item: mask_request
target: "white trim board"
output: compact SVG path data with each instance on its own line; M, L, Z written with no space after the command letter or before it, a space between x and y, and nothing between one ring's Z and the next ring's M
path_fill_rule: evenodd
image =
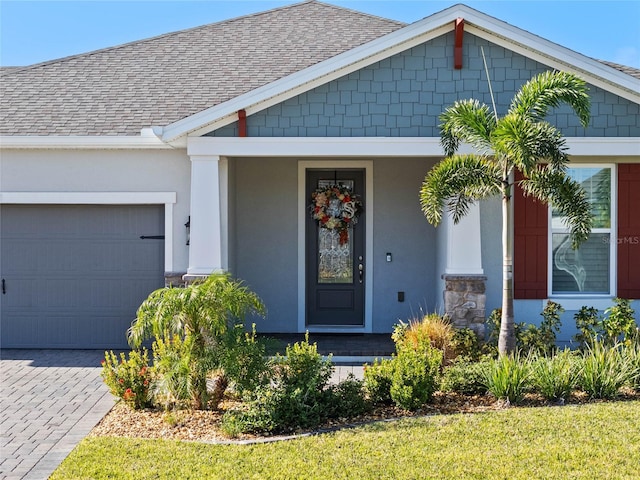
M368 262L365 271L365 298L364 327L306 327L306 275L305 232L306 216L308 215L305 183L306 183L306 169L332 169L336 168L365 169L366 205L374 206L373 175L373 160L347 160L343 161L327 160L318 160L316 161L298 161L298 234L297 239L298 261L298 316L297 329L298 333L303 333L307 330L311 332L362 333L372 333L373 329L372 321L373 297L373 262ZM365 208L366 227L365 259L373 258L373 207Z

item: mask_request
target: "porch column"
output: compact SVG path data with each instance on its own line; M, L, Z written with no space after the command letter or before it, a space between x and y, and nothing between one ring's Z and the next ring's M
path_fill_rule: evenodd
M445 312L451 319L456 328L471 328L482 340L484 336L485 308L486 301L485 284L486 278L483 274L481 247L480 209L478 204L474 204L470 208L468 213L456 225L450 216L445 219L445 224L447 236L445 273L442 277L445 282L444 299L444 306Z
M190 239L189 254L189 267L184 278L187 282L195 278L202 277L223 269L222 232L222 209L220 179L221 157L217 155L191 155Z

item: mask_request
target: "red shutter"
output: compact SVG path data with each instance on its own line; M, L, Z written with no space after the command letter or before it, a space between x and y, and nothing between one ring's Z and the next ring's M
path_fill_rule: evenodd
M618 240L617 263L617 297L632 299L640 299L640 172L640 164L618 164Z
M514 299L548 299L547 290L548 213L547 206L531 197L524 196L522 189L516 185L513 190L514 218ZM523 178L520 173L516 172L516 181Z

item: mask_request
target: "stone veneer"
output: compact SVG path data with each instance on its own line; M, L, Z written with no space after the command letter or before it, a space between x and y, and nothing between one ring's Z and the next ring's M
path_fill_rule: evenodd
M478 275L450 275L446 274L441 277L445 280L444 303L445 313L449 316L453 324L457 328L470 328L483 340L485 336L485 317L486 299L485 288L486 276Z

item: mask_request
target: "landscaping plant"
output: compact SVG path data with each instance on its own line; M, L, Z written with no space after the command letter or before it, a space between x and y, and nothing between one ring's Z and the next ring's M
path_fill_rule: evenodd
M605 316L601 322L605 342L611 346L619 341L626 343L631 343L639 330L634 317L634 311L630 305L630 299L614 298L615 305L605 310Z
M592 398L603 399L611 399L618 396L620 388L632 380L634 369L631 357L623 354L623 350L619 344L610 346L601 341L596 341L583 352L581 374L579 378L579 387Z
M532 383L536 392L541 394L546 400L564 403L576 386L578 378L580 374L580 364L574 353L569 350L564 350L551 355L538 355L533 358L532 363Z
M430 401L438 385L438 378L443 358L443 352L427 344L420 350L407 347L401 348L393 359L393 373L391 379L390 394L391 398L396 405L407 410L417 410Z
M528 357L522 357L518 351L510 355L503 355L496 359L491 359L488 363L487 369L483 371L484 375L484 381L487 391L500 400L506 401L510 404L517 404L521 402L525 393L531 388L531 367Z
M393 374L394 364L394 359L375 359L373 365L364 365L364 387L370 400L374 403L388 405L393 403L390 392Z
M566 174L569 157L561 132L544 119L549 111L564 104L576 113L582 125L586 127L590 120L590 100L586 83L575 74L559 71L547 71L532 78L519 89L504 116L498 118L498 112L474 99L457 101L441 115L441 143L447 156L426 175L420 193L422 211L430 223L437 226L441 222L445 210L449 212L455 224L466 214L473 203L489 197L498 196L502 201L503 302L498 347L500 355L512 353L516 348L513 303L513 249L512 204L515 171L522 173L524 179L517 181L525 194L553 207L565 218L574 248L587 239L590 233L593 221L591 206L581 185ZM456 154L462 143L471 145L477 153Z
M549 355L556 349L556 335L560 328L561 324L560 315L564 312L564 308L559 304L549 300L545 306L541 315L543 319L539 327L531 324L521 327L516 338L516 343L521 351Z
M105 357L102 363L101 376L112 394L134 409L141 409L151 406L150 387L152 380L152 372L149 366L147 349L143 348L139 350L132 350L126 358L125 353L120 353L119 357L112 351L105 351Z
M593 307L582 306L580 310L574 315L576 326L579 332L572 337L577 343L578 341L579 348L583 349L593 344L593 343L597 338L600 331L601 321L598 310Z
M242 325L246 316L251 314L264 315L264 306L258 296L239 282L232 280L228 274L212 274L206 280L194 283L182 288L162 288L151 293L138 309L137 316L128 332L130 344L138 348L144 340L151 338L165 342L175 341L174 337L178 337L182 343L183 354L188 355L190 372L190 389L193 407L200 409L208 408L210 396L207 387L207 375L215 369L219 369L221 376L218 385L225 386L228 381L225 366L228 366L228 359L233 357L233 349L238 345L224 341L229 339L229 331L235 329L237 325Z

